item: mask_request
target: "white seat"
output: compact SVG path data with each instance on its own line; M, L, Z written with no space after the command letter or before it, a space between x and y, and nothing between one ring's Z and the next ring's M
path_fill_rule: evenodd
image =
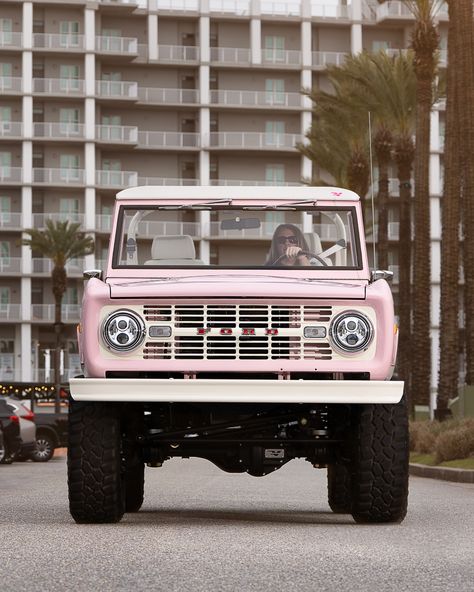
M306 232L308 233L304 233L304 237L308 245L310 252L316 255L318 255L323 251L321 241L319 235L316 233ZM323 259L327 266L332 266L333 264L330 258L324 257ZM316 258L314 265L323 265Z
M152 258L144 263L144 265L204 265L203 261L199 259L195 259L195 248L192 238L188 235L171 235L167 236L158 236L153 239L151 254Z

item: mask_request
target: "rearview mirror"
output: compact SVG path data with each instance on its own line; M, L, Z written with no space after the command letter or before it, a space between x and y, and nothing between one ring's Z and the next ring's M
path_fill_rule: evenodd
M260 228L261 224L260 219L256 218L242 218L238 216L230 219L225 219L221 221L221 230L236 230L253 229Z

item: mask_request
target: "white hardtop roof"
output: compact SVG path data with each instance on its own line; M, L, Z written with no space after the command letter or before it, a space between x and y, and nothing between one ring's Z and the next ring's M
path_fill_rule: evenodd
M281 200L288 202L295 202L308 200L321 201L359 201L359 196L350 190L334 187L290 186L263 186L256 187L248 186L141 186L123 190L116 195L116 200L191 200L195 199L204 201L219 200L241 200L252 199L256 201Z

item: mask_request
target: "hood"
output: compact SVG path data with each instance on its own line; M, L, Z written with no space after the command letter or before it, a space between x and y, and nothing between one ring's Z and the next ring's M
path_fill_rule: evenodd
M328 280L287 277L268 275L255 275L227 274L210 276L197 274L184 277L168 277L138 280L137 279L111 278L107 279L111 298L135 299L162 298L211 298L218 297L237 298L246 297L295 298L302 299L306 298L337 299L354 299L361 300L365 298L367 281L354 281Z

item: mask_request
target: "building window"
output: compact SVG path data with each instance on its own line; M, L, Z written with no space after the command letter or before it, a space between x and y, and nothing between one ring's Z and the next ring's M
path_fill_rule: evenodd
M120 72L103 72L102 76L102 80L106 83L103 89L106 94L110 96L113 95L121 95L122 87L121 79L122 79Z
M0 228L4 224L11 222L11 196L0 196Z
M265 79L265 102L270 105L280 105L284 104L285 100L284 89L284 79Z
M12 77L12 63L0 63L0 90L6 90L11 89L13 84Z
M102 29L101 36L102 34L101 43L101 49L105 51L121 52L121 30L115 29Z
M68 220L71 222L79 222L79 200L75 198L60 198L60 202L59 206L60 210L60 220Z
M275 62L285 62L285 38L282 36L265 36L264 40L265 46L265 50L264 55L266 61Z
M79 65L66 65L62 64L64 65L60 65L60 90L65 92L70 91L78 91L80 87L79 78Z
M79 109L71 108L60 108L60 133L67 136L72 135L79 135Z
M111 116L102 116L101 139L110 141L111 140L122 140L122 135L121 116L117 115Z
M265 179L266 183L270 184L279 185L283 184L285 181L285 169L284 165L280 164L270 164L266 166L265 173Z
M284 146L284 138L285 126L284 122L280 121L267 121L265 124L265 146Z
M3 287L0 287L0 312L4 313L8 311L8 309L10 302L10 288L5 286L1 286Z
M104 179L103 180L105 185L121 185L122 178L121 165L120 160L105 159L103 162Z
M78 288L74 286L73 287L69 286L66 290L63 296L62 303L63 304L74 305L78 305L79 303ZM77 260L72 260L69 262L74 265L74 261L77 263Z
M9 264L10 262L10 242L6 241L1 241L0 246L0 259L2 260L2 264Z
M60 24L60 46L67 48L79 47L79 22L75 21L62 21Z
M0 152L0 179L7 178L11 176L11 152Z
M12 19L6 18L0 18L0 46L11 45L12 43Z
M389 41L372 41L372 52L385 51L389 49L390 49L391 45Z
M4 106L0 108L0 133L7 133L11 131L11 126L12 110L10 106Z
M79 155L60 154L60 177L62 181L68 181L79 182Z

